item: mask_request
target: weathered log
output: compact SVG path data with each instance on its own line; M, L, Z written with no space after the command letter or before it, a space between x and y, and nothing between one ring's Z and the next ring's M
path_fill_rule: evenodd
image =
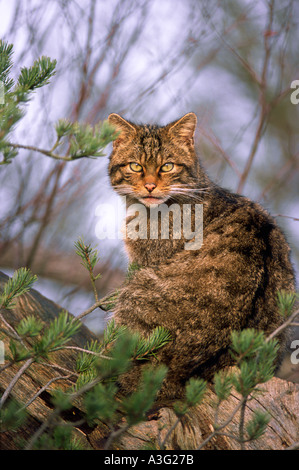
M157 448L164 440L170 428L174 427L165 443L165 450L196 450L204 440L212 433L215 414L216 395L211 384L203 403L192 410L175 426L177 419L171 405L156 407L148 415L147 420L131 428L111 444L115 450L139 450L148 446ZM74 371L77 352L69 349L53 352L50 364L34 364L28 368L16 383L10 395L20 402L25 403L33 397L37 392L52 380L48 388L41 393L27 408L29 416L26 422L17 432L9 431L0 433L0 449L20 449L22 440L28 442L35 432L53 411L51 400L51 393L56 387L67 388L76 380L75 374L71 377L68 371ZM265 434L259 439L245 444L246 448L264 450L273 449L280 450L288 447L299 441L299 386L281 379L275 378L260 387L265 392L251 399L246 408L246 418L250 417L257 408L268 411L272 417ZM62 308L32 289L27 293L20 297L15 308L1 311L4 318L14 327L24 316L35 315L47 324L59 314ZM107 426L103 422L92 428L85 423L77 426L76 430L84 446L91 449L103 449L109 433ZM227 435L238 433L239 411L224 431L226 435L219 435L210 440L203 449L215 449L232 450L240 448L240 444ZM239 402L239 397L233 393L221 407L218 416L218 423L223 423L231 414ZM13 365L2 370L0 378L0 394L2 394L21 366ZM97 337L83 325L70 344L80 347L85 347L87 342ZM62 416L66 421L79 422L83 416L80 403ZM7 281L7 277L0 272L0 288ZM8 341L4 340L5 347L8 347ZM67 376L68 378L58 379Z

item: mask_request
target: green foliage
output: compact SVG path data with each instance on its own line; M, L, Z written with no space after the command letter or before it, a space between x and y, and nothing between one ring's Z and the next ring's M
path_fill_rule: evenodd
M248 436L248 440L255 440L259 438L264 434L265 430L271 419L271 415L268 413L258 409L256 410L255 410L251 419L247 422L246 427L246 431Z
M106 329L105 329L102 341L93 341L87 344L85 349L86 351L79 354L77 358L76 367L76 371L80 374L76 382L76 389L77 389L90 382L99 375L99 368L104 376L109 376L112 372L110 366L114 365L110 363L112 357L108 356L104 356L107 348L111 349L117 340L125 333L126 329L125 327L115 325L113 318L107 325ZM108 365L104 362L109 361ZM90 352L94 353L96 354L90 354Z
M62 424L61 425L57 424L50 433L44 434L35 442L34 447L35 450L85 450L78 438L74 436L74 430L72 426L66 426Z
M220 371L214 374L214 389L219 401L220 402L228 399L231 393L232 387L232 376L225 371Z
M26 411L23 406L13 399L12 399L7 403L0 410L0 432L11 430L16 430L23 425L26 419L27 415ZM1 440L1 433L0 438Z
M72 159L76 159L86 157L97 157L105 155L102 150L113 138L114 127L113 129L106 120L105 122L100 125L96 125L93 127L87 124L74 123L70 134L70 155Z
M73 123L64 119L60 119L57 123L55 127L57 139L51 150L46 150L24 145L11 143L8 138L14 127L25 115L25 109L20 107L29 101L33 92L39 88L49 84L50 80L56 73L56 61L44 56L35 61L31 67L22 67L16 84L9 76L12 66L13 45L0 40L0 81L4 87L4 104L0 104L0 151L3 155L3 159L0 163L0 165L9 164L17 154L19 148L26 148L54 158L68 161L86 157L92 158L104 155L103 150L108 144L116 138L115 129L106 121L93 127L87 124L77 122ZM69 155L58 155L53 151L64 143L68 144L69 151Z
M12 158L16 156L17 152L16 148L12 147L7 138L9 134L13 129L14 125L24 116L24 110L19 106L29 101L32 92L48 83L50 79L55 73L56 61L53 61L47 57L43 57L33 63L33 67L22 67L18 80L16 84L9 76L12 66L12 62L13 46L3 41L0 41L0 79L4 86L4 103L0 107L0 120L1 124L0 139L0 150L4 157L1 164L7 164L11 162Z
M27 317L22 319L18 325L17 324L16 330L19 336L22 337L33 337L38 336L41 331L43 327L41 320L33 316L29 316Z
M201 402L205 393L206 389L206 383L204 380L200 379L191 378L187 384L186 389L186 401L189 407L195 406L196 405Z
M91 371L97 359L97 356L89 353L83 352L78 355L76 365L76 370L79 374ZM102 350L101 342L97 341L92 341L92 342L86 344L86 350L90 352L94 352L96 354L100 354Z
M129 264L127 272L126 277L128 281L132 279L132 278L136 272L137 271L141 269L141 266L136 263L137 262L133 262Z
M292 292L288 292L284 290L282 290L277 293L277 301L279 309L280 312L283 317L283 318L287 318L291 315L295 302L298 297L298 294Z
M167 372L167 368L162 365L156 368L152 367L148 367L143 371L141 383L137 391L132 394L128 397L124 398L122 402L122 409L126 412L128 424L131 426L143 420L147 411L149 411L152 406L157 394L161 387Z
M82 260L81 264L87 269L87 270L92 272L95 267L95 266L99 260L98 253L98 251L94 248L92 248L90 244L88 245L85 244L83 239L79 238L77 242L75 242L76 253ZM99 279L100 275L95 277L95 279Z
M29 95L27 93L43 86L49 83L51 77L55 75L56 60L52 60L48 57L44 57L44 56L34 62L33 66L29 67L30 68L25 67L21 68L20 75L18 79L16 92L25 94L23 100L28 99Z
M169 332L162 327L156 327L147 338L139 338L136 351L134 355L134 359L143 360L151 356L155 355L156 351L166 345L171 340L171 336Z
M96 249L91 247L91 245L85 245L83 238L79 238L77 242L75 243L76 253L82 260L81 264L88 270L91 282L93 287L94 295L96 302L98 302L98 296L95 281L101 277L101 274L94 276L94 270L97 263L99 261L98 252Z
M59 119L56 125L55 126L56 133L59 140L63 137L71 135L73 131L73 128L74 124L66 119Z
M81 323L69 317L68 312L62 311L57 318L55 318L45 330L41 338L34 346L34 352L37 357L47 357L50 352L56 351L62 348L80 328Z
M70 394L66 393L59 389L58 389L54 391L51 399L52 403L56 409L56 410L63 411L70 410L68 409L72 408L72 404Z
M57 136L57 142L61 145L61 139L68 138L70 145L70 155L71 159L77 159L85 157L98 157L104 155L103 150L114 138L114 128L106 121L93 127L88 124L84 124L77 122L74 123L65 119L60 119L56 125L55 128Z
M93 425L95 420L101 420L105 422L107 421L111 423L115 422L116 416L116 412L118 408L118 403L116 399L117 388L115 384L111 383L106 384L98 383L94 388L85 395L84 399L84 403L88 424Z
M245 396L249 395L259 383L265 383L273 377L275 368L275 361L278 349L278 344L276 339L272 339L271 341L267 341L263 333L252 329L246 329L240 332L233 332L231 337L232 339L231 353L239 368L239 374L232 374L232 381L234 386L238 392Z
M177 416L181 418L187 413L189 409L201 403L203 399L206 392L207 384L205 380L201 379L192 378L187 382L186 386L185 399L177 402L174 405L174 410Z
M111 319L107 324L106 328L103 335L102 346L103 349L105 349L110 345L114 343L121 335L125 333L126 329L126 327L122 325L117 325L114 320L115 319Z
M24 347L21 343L12 339L11 339L9 343L9 348L11 355L9 359L13 362L20 362L29 359L31 356L30 351Z
M105 311L109 311L113 310L117 302L119 296L119 292L117 289L116 291L112 293L107 295L106 297L101 300L101 306L100 304L101 309Z
M109 352L109 359L102 358L98 361L97 366L98 373L103 379L112 378L114 379L128 370L132 362L133 355L137 345L138 340L138 336L133 334L126 330L125 330L123 334L116 339L113 346Z
M47 358L50 353L63 348L80 327L81 323L72 318L70 318L67 312L62 311L57 318L56 318L45 328L41 321L32 316L22 319L16 327L16 331L20 338L36 338L32 345L32 349L25 348L23 344L17 339L11 339L9 345L9 349L11 353L11 360L15 362L19 362L27 359L31 357L38 361L40 358Z
M28 291L32 287L33 283L37 280L36 276L31 274L30 270L26 268L21 268L15 271L13 275L4 286L3 292L0 297L0 307L9 309L14 307L15 305L14 299Z
M13 80L9 76L12 66L13 45L0 40L0 79L2 83L3 83L5 88L5 92L8 92L12 87L14 83Z

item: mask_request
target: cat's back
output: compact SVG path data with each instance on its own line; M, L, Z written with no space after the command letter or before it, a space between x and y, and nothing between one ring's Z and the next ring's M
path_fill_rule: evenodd
M264 288L270 289L274 292L278 289L294 290L294 273L290 258L290 248L283 233L272 216L259 204L245 197L216 186L204 208L204 214L203 251L214 258L216 266L220 259L225 259L228 266L235 255L239 254L240 258L248 269L248 273L250 277L251 266L258 265L263 274Z

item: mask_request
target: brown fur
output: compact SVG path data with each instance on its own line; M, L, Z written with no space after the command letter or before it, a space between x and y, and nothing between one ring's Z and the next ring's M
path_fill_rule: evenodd
M181 396L186 381L194 375L210 379L216 371L232 363L229 351L231 331L250 327L263 330L267 335L283 323L277 307L277 291L283 289L294 292L294 273L290 261L288 244L273 218L259 205L242 196L230 192L214 184L204 171L196 155L193 143L193 137L196 125L196 117L192 112L179 120L164 127L132 124L115 114L109 116L110 123L114 125L119 133L110 159L109 172L112 185L119 194L126 195L129 204L143 201L149 211L150 202L142 198L149 195L145 184L156 185L151 194L167 204L203 204L203 245L198 251L184 250L184 240L125 240L130 262L137 262L141 267L122 288L114 314L116 321L145 335L158 325L168 328L172 336L172 341L158 353L158 360L163 362L170 368L160 396L173 399ZM142 367L139 363L128 375L122 383L124 392L130 392L135 388ZM167 161L175 164L173 171L163 174L159 169ZM134 172L128 167L128 162L136 162L142 165L143 172Z

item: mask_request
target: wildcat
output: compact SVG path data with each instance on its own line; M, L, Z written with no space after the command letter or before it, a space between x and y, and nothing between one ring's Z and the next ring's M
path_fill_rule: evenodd
M212 182L200 163L194 148L194 135L197 119L195 113L188 113L180 119L165 126L151 125L138 125L128 121L116 114L111 114L108 119L117 132L109 165L109 174L112 186L120 195L125 196L128 204L140 203L148 215L153 205L177 203L181 208L188 203L192 209L199 203L203 208L203 244L198 250L186 250L184 237L177 239L170 235L168 239L157 238L135 239L127 237L125 243L130 263L137 263L141 268L122 286L114 313L115 321L145 336L160 324L171 332L172 341L159 351L156 359L168 365L168 376L159 395L168 399L179 398L183 393L185 383L193 375L210 380L216 371L232 364L229 348L231 341L230 337L232 330L255 328L264 331L267 336L283 322L277 306L277 291L283 289L289 291L295 291L294 273L290 260L290 248L275 221L261 206L245 197L231 192ZM138 364L120 381L124 393L134 391L143 366ZM131 223L138 214L127 216L126 224ZM286 339L283 331L278 337L281 345ZM170 218L170 230L175 220Z

